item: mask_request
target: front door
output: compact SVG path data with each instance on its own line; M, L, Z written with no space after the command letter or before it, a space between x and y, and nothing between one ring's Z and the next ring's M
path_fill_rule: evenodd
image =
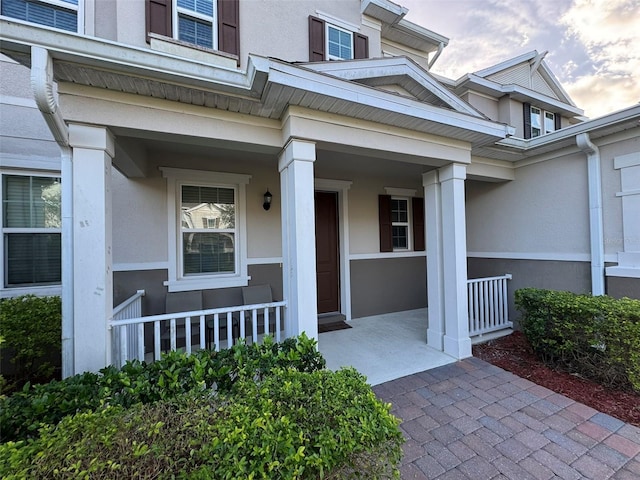
M339 267L338 225L337 204L337 193L327 192L315 192L316 257L317 287L317 302L318 314L340 312Z

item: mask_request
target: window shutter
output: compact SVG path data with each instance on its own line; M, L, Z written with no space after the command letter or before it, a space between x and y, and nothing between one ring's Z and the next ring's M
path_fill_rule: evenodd
M424 198L412 197L412 208L413 220L412 224L413 232L413 247L414 251L425 251L425 228L424 205Z
M172 36L172 0L146 0L146 41L150 42L149 33L154 33L165 36L170 37Z
M354 59L365 59L369 57L368 46L368 37L364 35L357 33L353 33L354 51Z
M561 117L560 113L555 113L554 118L554 123L555 123L554 127L556 131L561 129Z
M218 0L217 4L218 8L218 50L238 56L240 52L239 25L239 0Z
M524 138L527 139L531 138L531 104L529 103L525 103L523 104L524 120Z
M391 195L379 195L379 219L380 241L380 252L389 252L393 251L392 229L391 206Z
M318 61L325 61L325 22L317 17L309 16L309 61L313 62Z

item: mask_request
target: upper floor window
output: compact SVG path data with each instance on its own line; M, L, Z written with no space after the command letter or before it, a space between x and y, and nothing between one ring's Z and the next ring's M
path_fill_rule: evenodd
M74 32L78 32L79 4L82 0L1 0L1 15L29 22Z
M216 7L213 0L177 0L175 20L177 24L174 29L177 33L178 39L189 43L208 48L217 48L217 40L214 45L216 22Z
M309 16L309 49L310 61L344 60L368 58L368 37L357 32L348 30L344 28L329 23L319 17Z
M525 138L533 138L556 131L561 127L560 122L561 118L559 114L553 113L531 105L525 102L524 107L524 134Z
M198 46L214 49L234 55L239 55L239 0L146 0L146 21L147 33L153 33L167 37L171 37Z
M60 179L56 177L13 175L2 175L2 194L2 250L4 254L2 266L4 275L3 287L18 287L55 284L61 283L61 186Z

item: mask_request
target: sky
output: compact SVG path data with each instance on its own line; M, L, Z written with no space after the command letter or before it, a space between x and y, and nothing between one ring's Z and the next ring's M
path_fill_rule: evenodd
M395 0L410 10L406 19L449 38L450 42L432 68L432 72L456 79L467 73L477 71L533 50L540 52L548 51L545 61L576 105L584 110L587 117L593 118L640 103L640 0Z

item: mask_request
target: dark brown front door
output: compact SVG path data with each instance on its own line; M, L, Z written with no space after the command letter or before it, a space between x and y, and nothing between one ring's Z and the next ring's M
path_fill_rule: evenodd
M339 260L337 216L337 193L315 192L315 201L316 243L316 257L318 314L333 312L339 312L340 308L339 301Z

